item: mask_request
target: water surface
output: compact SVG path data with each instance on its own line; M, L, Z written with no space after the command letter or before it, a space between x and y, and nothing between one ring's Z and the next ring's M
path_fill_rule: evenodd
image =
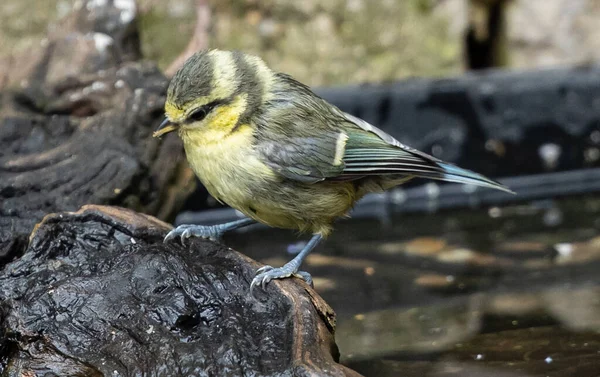
M400 216L389 219L366 218L340 221L331 237L310 255L303 267L314 276L316 289L335 310L338 317L336 337L343 363L368 376L600 376L600 197L586 197L541 201L511 206ZM292 232L258 227L250 231L231 235L227 241L229 245L265 263L280 265L292 257L290 245L308 237L299 237Z

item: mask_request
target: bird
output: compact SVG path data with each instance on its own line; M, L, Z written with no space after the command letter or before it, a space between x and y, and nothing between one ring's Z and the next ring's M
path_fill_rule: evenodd
M311 89L288 74L274 71L258 56L238 51L213 49L199 51L189 58L172 78L168 86L165 104L165 118L152 136L157 137L176 131L182 140L188 164L214 199L241 212L245 217L232 222L210 226L183 224L176 227L165 236L165 243L179 238L183 244L189 236L219 240L224 233L258 222L271 227L291 229L312 235L309 241L295 257L281 267L264 266L258 269L250 285L250 291L259 286L264 290L270 281L296 276L312 284L311 274L300 270L303 260L325 238L332 232L334 221L347 215L356 202L368 193L381 192L416 178L422 178L475 185L512 193L510 189L498 182L434 157L403 144L385 132L365 121L341 110L315 94Z

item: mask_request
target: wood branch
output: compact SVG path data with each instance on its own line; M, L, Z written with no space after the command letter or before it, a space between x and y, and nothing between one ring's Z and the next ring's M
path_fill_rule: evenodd
M0 300L4 312L0 320L5 374L22 376L73 375L100 376L164 375L227 376L256 375L266 376L305 375L359 377L356 373L337 363L338 354L334 339L335 316L331 308L301 279L295 278L271 282L264 291L255 292L256 299L249 294L249 285L259 264L237 252L214 242L194 239L186 247L176 243L163 243L162 239L170 226L152 217L117 207L85 206L78 212L47 215L31 234L28 248L22 257L6 266L0 274Z
M209 32L211 21L211 10L207 0L196 0L196 23L193 35L184 52L173 61L165 71L165 74L169 77L173 76L176 72L184 63L191 56L198 51L208 48L209 44Z
M47 213L76 210L85 204L110 204L128 207L171 220L195 184L184 157L183 148L175 134L161 140L153 139L151 135L162 119L167 81L154 64L135 61L139 48L136 42L135 21L129 8L119 8L110 1L102 6L87 7L84 3L70 16L63 29L56 31L40 49L0 64L0 71L9 70L2 79L3 90L0 94L0 258L17 254L34 225Z

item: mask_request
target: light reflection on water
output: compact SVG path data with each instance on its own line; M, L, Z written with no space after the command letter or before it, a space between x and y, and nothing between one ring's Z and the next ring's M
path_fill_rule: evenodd
M367 376L545 376L598 375L600 371L600 272L600 200L594 197L534 203L507 207L399 217L390 222L371 220L352 220L339 223L333 235L308 258L304 268L314 276L316 289L334 309L338 316L336 338L344 363ZM260 229L249 233L232 235L227 242L233 247L263 262L279 265L288 259L287 246L297 241L294 233L278 230Z

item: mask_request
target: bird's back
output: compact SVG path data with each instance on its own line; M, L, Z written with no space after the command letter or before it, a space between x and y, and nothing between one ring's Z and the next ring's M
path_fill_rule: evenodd
M443 161L403 144L385 132L363 120L346 113L316 95L308 87L287 76L278 73L273 98L265 116L257 119L263 125L257 134L259 145L265 146L264 158L282 174L291 178L309 182L330 181L353 181L378 182L382 185L367 185L365 190L376 189L386 189L406 181L408 177L418 177L487 187L513 193L509 189L497 182L479 174Z

